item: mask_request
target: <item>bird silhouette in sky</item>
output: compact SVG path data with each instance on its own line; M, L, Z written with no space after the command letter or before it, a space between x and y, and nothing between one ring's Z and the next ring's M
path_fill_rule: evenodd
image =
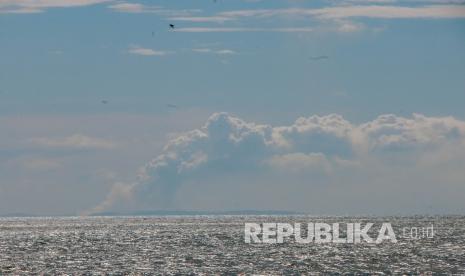
M172 29L176 28L175 27L175 25L173 24L169 24L169 27Z
M102 100L101 103L103 104L107 104L109 102L106 100Z
M329 59L329 56L323 55L319 56L317 56L309 57L310 60L317 61L322 60Z

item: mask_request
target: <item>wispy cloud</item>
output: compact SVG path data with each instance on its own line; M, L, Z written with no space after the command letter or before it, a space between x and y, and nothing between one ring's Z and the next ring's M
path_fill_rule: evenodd
M128 53L136 55L147 56L164 56L170 53L171 52L166 51L156 50L149 48L145 48L137 46L132 46L128 49Z
M223 49L221 50L217 50L216 53L222 55L227 55L236 54L236 52L232 50L227 49Z
M330 7L312 10L302 11L304 14L315 15L321 18L329 19L340 18L358 17L379 18L424 18L465 18L465 6L461 5L432 5L416 7L392 6L370 5L368 6L352 6Z
M194 22L220 22L236 20L240 18L249 18L260 19L260 18L301 16L313 17L319 19L341 19L355 17L382 18L465 18L465 6L456 4L431 5L410 7L404 6L382 5L348 5L345 1L346 5L335 6L319 8L299 8L267 9L237 10L222 12L211 16L173 17L172 20L180 20ZM366 2L372 4L372 0Z
M0 13L34 13L41 12L48 8L58 8L79 7L92 5L99 4L112 1L113 0L0 0Z
M148 9L147 7L141 4L135 3L119 3L111 5L107 8L113 9L112 10L120 12L139 13L147 11ZM154 9L154 10L158 10L158 8L157 7L148 8L151 10Z
M115 11L119 12L134 13L155 12L161 11L161 7L157 6L148 6L138 3L115 3L117 4L110 5L109 8Z
M180 18L184 17L188 17L197 12L202 11L198 9L181 9L177 10L171 9L166 9L160 6L150 5L146 5L138 3L120 2L121 3L116 3L107 7L110 9L117 12L128 13L148 13L160 15L165 16L179 17Z
M39 13L43 11L42 9L29 7L0 7L0 13L7 14L24 14Z
M442 19L465 18L465 5L455 2L447 4L449 2L430 2L426 5L405 6L392 4L399 1L389 0L349 0L335 3L335 5L319 8L292 8L270 9L252 9L223 11L209 16L194 16L174 17L168 18L171 20L185 21L195 23L217 23L221 24L234 21L241 22L248 20L254 20L255 27L217 26L198 26L178 28L176 32L189 32L193 33L208 32L311 32L315 30L321 30L345 33L357 32L365 29L365 24L353 21L358 18L403 19ZM304 27L287 27L277 26L263 27L256 23L271 18L282 18L288 20L293 18L297 20L311 19L316 20L317 24L313 28L308 26ZM276 20L273 22L280 22Z
M347 33L358 32L364 29L365 27L365 25L364 24L345 19L336 19L335 21L334 19L335 26L333 29L334 31L342 33Z
M193 33L210 32L311 32L315 29L307 27L287 28L250 28L242 27L238 28L232 27L187 27L185 28L179 28L174 30L177 32L189 32Z
M192 49L193 52L202 53L209 53L221 55L230 55L237 54L237 52L233 50L227 49L219 49L219 50L207 48L196 48Z
M226 21L236 20L234 19L236 18L226 16L180 16L176 17L171 17L170 20L180 21L199 22L209 22L222 23Z

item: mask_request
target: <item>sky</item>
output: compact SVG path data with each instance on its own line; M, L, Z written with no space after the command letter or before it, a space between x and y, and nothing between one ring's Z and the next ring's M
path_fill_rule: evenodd
M376 214L465 213L465 54L465 0L330 0L310 1L286 0L117 1L113 0L0 0L0 214L84 215L102 212L128 212L140 210L287 210L318 214Z

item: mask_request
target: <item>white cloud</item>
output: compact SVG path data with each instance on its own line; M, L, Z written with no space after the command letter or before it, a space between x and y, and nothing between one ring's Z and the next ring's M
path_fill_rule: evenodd
M181 32L311 32L316 29L340 32L345 33L356 32L364 29L364 24L349 21L349 19L364 18L397 19L440 19L465 18L465 6L459 3L441 2L420 6L411 6L389 5L394 1L386 0L371 0L363 1L356 0L352 1L338 2L338 5L319 8L298 8L264 9L234 10L221 12L208 16L195 16L173 17L169 19L174 20L187 21L195 23L223 23L231 21L248 20L248 19L258 21L271 18L282 18L288 20L291 18L303 20L306 19L318 19L320 28L302 27L231 27L227 26L215 27L210 26L178 28L176 31ZM321 28L329 24L330 28ZM331 28L332 24L336 26Z
M201 33L226 32L274 32L293 33L314 32L315 30L346 33L358 32L367 28L364 24L352 21L358 18L403 19L434 19L465 18L465 6L457 0L447 1L436 0L426 1L419 1L416 6L396 5L397 0L348 0L346 1L338 1L329 6L318 8L296 8L232 10L220 12L209 15L195 15L198 11L189 10L164 12L160 7L148 7L141 4L129 3L119 3L110 7L117 11L138 13L145 12L155 12L167 16L169 20L182 21L197 23L212 23L223 24L228 22L250 20L259 21L272 18L281 18L287 21L294 19L303 20L314 19L319 23L314 26L294 27L275 26L271 28L253 24L258 27L216 26L197 26L181 27L174 30L178 32Z
M113 0L0 0L0 13L32 13L41 12L45 9L50 8L60 8L79 7L92 5L99 4L112 1Z
M303 11L304 14L314 15L326 19L358 17L381 18L386 18L390 19L397 18L465 18L465 6L461 5L434 5L414 7L396 6L368 5L366 6L352 6L330 7L312 10Z
M237 54L237 52L233 50L227 49L219 49L201 48L196 48L192 49L193 52L202 53L211 53L221 55L230 55Z
M164 8L160 6L156 6L150 5L152 6L131 2L133 3L123 2L113 4L107 7L110 9L117 12L128 13L149 13L158 15L176 17L180 18L185 17L189 17L195 13L200 12L200 10L196 9L172 10Z
M6 8L0 7L0 13L9 14L22 14L39 13L43 11L44 10L38 9L40 8L24 7L8 7Z
M50 138L46 137L34 138L30 139L31 144L39 146L48 148L67 149L111 149L117 146L113 141L104 139L91 137L79 134L74 135L61 138Z
M290 33L297 32L311 32L315 30L313 28L305 27L280 28L249 28L239 27L241 28L233 27L186 27L184 28L178 28L174 30L177 32L189 32L193 33L212 32L286 32Z
M363 24L354 22L347 20L335 20L336 26L335 30L342 33L347 33L358 32L364 29L365 27Z
M364 145L368 147L372 151L392 151L420 149L425 150L456 142L463 141L465 134L465 123L457 120L451 117L442 117L440 118L428 117L418 114L413 114L413 119L404 118L391 115L383 115L372 121L361 125L359 128L365 138Z
M140 47L138 46L132 46L128 49L128 53L136 55L149 56L164 56L170 53L171 52L165 51L155 50L153 49Z
M236 52L232 50L227 49L223 49L221 50L217 50L216 53L222 55L227 55L236 54Z
M167 143L162 153L142 168L138 183L131 185L131 193L140 201L163 208L172 207L173 201L184 184L193 182L208 183L211 178L224 179L233 176L246 175L245 181L252 178L274 175L279 178L286 174L285 184L293 185L306 179L323 187L330 187L328 183L338 183L338 187L343 188L341 181L352 181L352 185L361 185L354 179L365 178L377 183L376 174L385 182L399 173L407 175L402 181L403 185L421 187L423 180L419 172L425 170L426 166L438 176L442 172L431 169L451 160L444 158L445 154L433 162L424 161L451 147L464 152L458 155L465 155L465 122L449 117L428 117L416 114L410 119L393 115L383 115L370 122L354 125L337 114L299 118L291 125L274 127L270 125L250 123L225 113L216 113L211 116L203 127L180 135ZM449 172L442 177L452 183L459 181L456 176L462 174L454 168L454 174ZM454 158L455 162L464 163L463 158ZM408 175L411 170L417 174ZM262 185L259 183L250 183L250 185ZM276 184L269 182L270 187Z
M233 20L248 17L259 18L299 16L304 16L315 17L323 19L340 19L354 17L383 18L465 18L465 6L461 5L443 5L431 5L410 7L404 6L374 5L346 5L317 8L297 8L267 9L239 10L222 12L215 15Z
M146 10L146 6L143 5L138 3L118 3L116 4L110 5L109 8L116 11L121 12L138 13L143 12ZM152 9L156 9L156 7L152 7Z

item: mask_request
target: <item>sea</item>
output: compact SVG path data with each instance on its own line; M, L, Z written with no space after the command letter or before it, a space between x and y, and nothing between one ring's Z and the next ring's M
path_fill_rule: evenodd
M0 217L0 275L158 275L360 275L465 275L465 216L395 216L391 217L355 216L263 215L197 215L193 216L148 216L54 217ZM396 235L396 242L389 240L378 243L330 243L299 243L291 236L278 243L245 242L245 223L283 223L308 225L317 222L344 225L354 223L371 223L379 228L382 223L390 223ZM422 235L422 230L431 228L435 231Z

